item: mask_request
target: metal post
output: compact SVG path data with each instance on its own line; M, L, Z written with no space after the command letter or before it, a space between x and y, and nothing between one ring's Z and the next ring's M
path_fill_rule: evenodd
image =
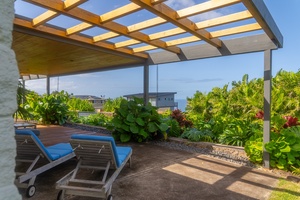
M149 101L149 66L150 65L146 64L144 66L144 96L143 94L144 100L144 105L147 105Z
M50 95L50 78L51 77L47 76L46 81L46 89L47 95Z
M272 50L269 49L264 51L264 115L263 134L263 144L264 144L270 141L271 121L271 101L272 73ZM266 168L270 168L270 156L268 152L267 153L264 147L263 153L263 157L264 167Z

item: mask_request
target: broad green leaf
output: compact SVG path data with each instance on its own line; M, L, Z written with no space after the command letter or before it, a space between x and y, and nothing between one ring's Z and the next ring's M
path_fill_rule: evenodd
M298 144L295 144L290 148L294 151L300 151L300 143L296 143Z
M281 148L280 149L281 152L290 152L291 150L290 146L286 145L285 147Z
M133 114L131 113L127 115L126 120L130 122L135 122L135 118Z
M130 131L135 134L140 132L139 131L138 125L137 127L135 124L131 124L133 125L130 125Z
M122 142L126 142L130 141L131 137L131 135L126 133L122 133L120 136L120 141Z
M143 121L144 120L138 117L138 119L137 117L135 122L139 125L142 126L146 125L145 124L145 122Z
M141 129L139 133L139 135L140 135L145 139L149 137L147 136L149 136L147 132L144 131L146 130Z
M127 132L131 131L130 130L129 126L125 124L123 124L122 123L121 128Z
M164 132L168 129L168 125L165 123L161 123L159 126L160 131Z
M155 132L159 129L158 128L154 122L150 122L148 125L148 128L149 132Z

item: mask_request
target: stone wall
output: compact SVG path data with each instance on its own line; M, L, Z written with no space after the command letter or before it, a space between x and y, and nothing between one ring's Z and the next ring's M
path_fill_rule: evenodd
M15 162L16 148L14 134L13 120L12 116L17 107L16 98L16 94L19 74L16 61L15 54L11 48L12 40L12 31L14 15L14 0L1 0L0 3L0 145L0 188L1 200L16 200L21 199L18 190L14 184L15 176L14 167L15 169Z

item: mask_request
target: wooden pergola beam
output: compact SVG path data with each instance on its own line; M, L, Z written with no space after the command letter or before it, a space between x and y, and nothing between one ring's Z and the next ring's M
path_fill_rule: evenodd
M93 41L96 42L103 40L107 40L112 38L120 36L119 35L119 34L112 32L109 32L99 35L93 37Z
M86 2L88 0L64 0L64 9L67 10L73 9L74 7L78 7L77 6L82 4Z
M32 20L32 25L34 26L38 26L45 23L50 20L58 16L60 14L56 12L51 10L47 10L47 11L36 17Z
M239 3L242 1L240 0L212 0L199 4L177 11L177 19L185 18L191 16L199 14L210 11L228 6Z
M129 3L129 4L123 6L119 8L113 10L104 14L100 15L100 19L101 23L104 23L108 21L112 21L113 20L121 17L124 16L128 15L134 12L138 11L142 9L141 7L133 3Z
M217 39L218 38L212 39L210 37L210 33L205 30L206 29L196 30L196 26L194 22L193 22L187 18L177 19L178 15L177 12L163 3L153 5L150 0L130 0L133 2L137 4L154 13L162 18L166 19L168 22L172 23L195 36L198 37L206 42L211 45L218 48L222 46L221 40Z
M232 14L204 21L196 23L196 29L210 28L211 27L218 26L226 24L243 20L247 19L252 18L252 16L250 12L246 11L242 11L242 12ZM151 34L149 36L150 40L159 39L166 37L168 37L180 34L187 32L186 31L180 28L172 28L174 29L169 29L169 30Z
M101 23L100 17L97 15L93 13L91 13L83 9L76 7L70 10L64 10L64 5L62 1L60 0L25 0L27 1L34 4L47 8L66 15L84 22L92 24L95 26L117 33L142 42L165 50L174 53L180 53L180 48L176 47L167 47L166 43L165 42L160 40L150 41L148 35L144 34L145 33L138 32L128 33L127 27L123 25L117 23L113 21L109 21L105 23Z

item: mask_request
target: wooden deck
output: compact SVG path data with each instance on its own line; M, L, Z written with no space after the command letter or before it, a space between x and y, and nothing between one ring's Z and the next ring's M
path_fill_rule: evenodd
M48 146L63 142L69 142L70 139L72 134L80 134L99 135L108 135L95 132L88 131L66 127L61 126L57 125L52 125L46 126L42 125L38 125L36 129L40 130L40 135L39 137L42 143L46 146Z

